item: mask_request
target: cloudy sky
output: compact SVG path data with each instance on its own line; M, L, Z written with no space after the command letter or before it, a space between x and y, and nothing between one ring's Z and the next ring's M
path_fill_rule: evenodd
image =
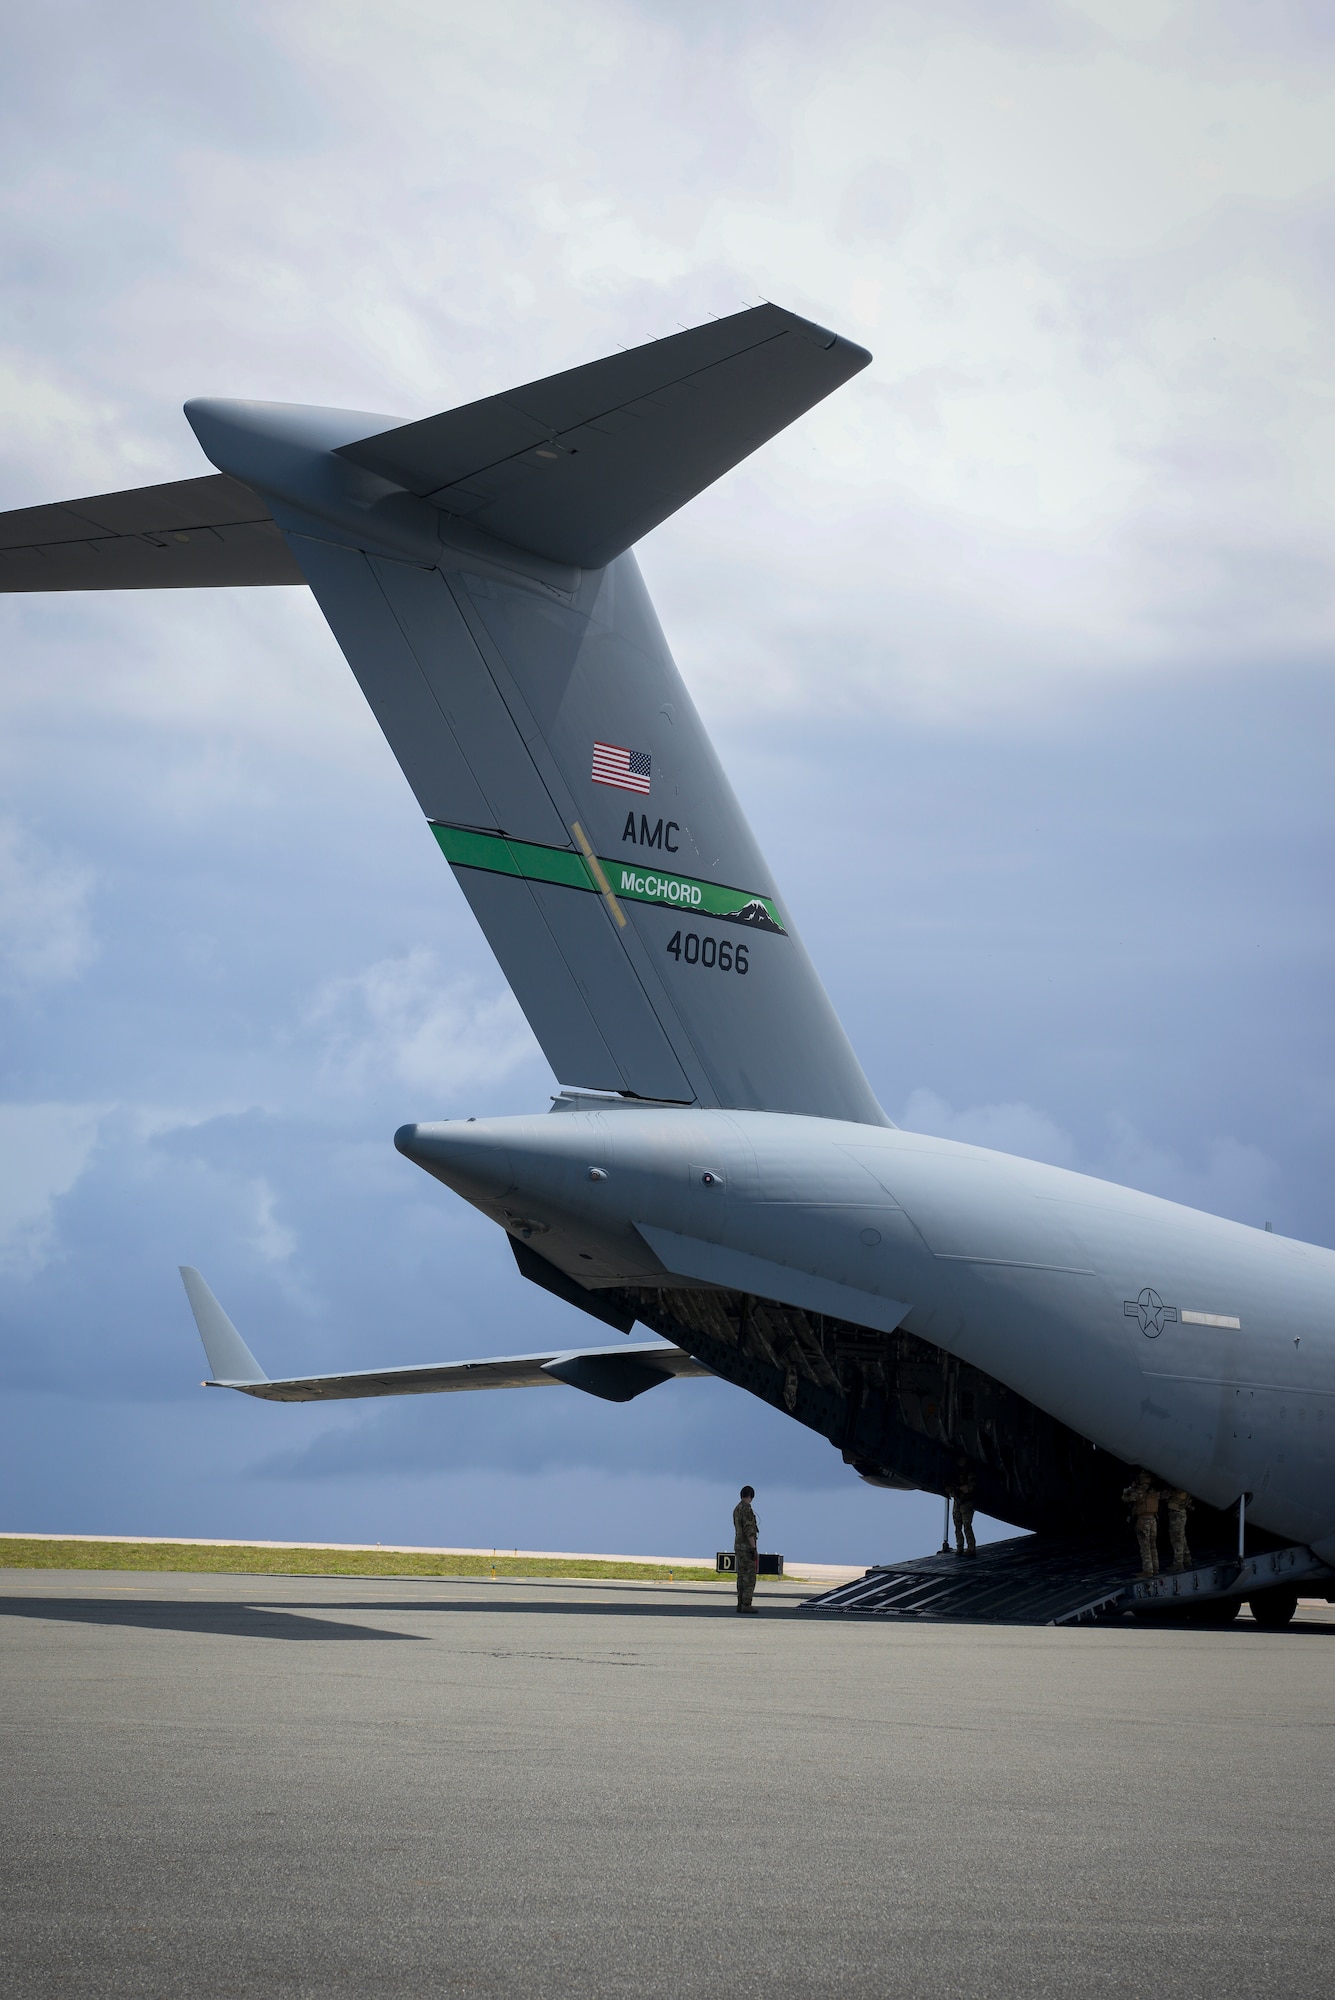
M641 545L641 560L668 633L875 1087L897 1121L1055 1161L1324 1243L1335 1243L1335 1072L1330 1058L1335 407L1335 14L1291 0L838 0L490 1L55 1L8 15L0 73L0 508L204 472L179 405L209 393L424 414L771 297L871 348L867 372ZM741 1476L758 1485L765 1543L796 1557L860 1560L927 1547L939 1504L861 1486L829 1447L721 1384L676 1383L623 1410L568 1394L426 1399L325 1412L210 1394L175 1266L197 1262L272 1373L445 1358L583 1339L587 1325L518 1279L500 1234L392 1151L404 1119L542 1109L553 1083L335 647L304 590L0 599L0 1525L16 1529L260 1535L691 1553L718 1545Z

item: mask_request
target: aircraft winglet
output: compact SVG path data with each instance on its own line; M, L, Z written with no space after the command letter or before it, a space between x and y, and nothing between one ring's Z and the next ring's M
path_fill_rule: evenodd
M192 1267L179 1267L180 1272L213 1377L222 1386L264 1384L268 1379L199 1272Z

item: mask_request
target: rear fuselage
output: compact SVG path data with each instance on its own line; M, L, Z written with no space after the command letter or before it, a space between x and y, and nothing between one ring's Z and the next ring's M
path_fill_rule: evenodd
M880 1332L895 1324L1002 1382L1103 1451L1151 1470L1221 1510L1246 1492L1253 1524L1335 1556L1335 1254L1057 1168L909 1132L770 1113L618 1107L605 1110L404 1128L400 1149L582 1283L596 1288L730 1282L729 1254L753 1290L801 1307L823 1304Z

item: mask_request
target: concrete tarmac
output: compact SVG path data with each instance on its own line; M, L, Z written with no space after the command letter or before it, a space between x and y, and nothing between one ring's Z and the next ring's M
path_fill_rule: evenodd
M1335 1833L1334 1622L1314 1610L1285 1632L908 1626L797 1617L792 1586L762 1589L759 1617L738 1619L722 1587L5 1571L0 1576L0 1988L4 1996L453 1996L843 1996L845 2000L997 2000L997 1996L1323 1996L1330 1991Z

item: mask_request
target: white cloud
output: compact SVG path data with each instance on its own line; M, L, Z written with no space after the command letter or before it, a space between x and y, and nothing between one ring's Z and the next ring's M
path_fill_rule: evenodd
M92 880L89 871L62 863L13 822L0 822L0 989L19 994L72 979L85 969L95 953L86 908Z
M1126 1119L1111 1118L1111 1143L1102 1172L1108 1178L1201 1210L1258 1226L1270 1217L1279 1177L1276 1165L1261 1149L1226 1136L1205 1142L1202 1162L1195 1166L1178 1152L1145 1139Z
M290 1259L298 1243L295 1233L277 1219L278 1195L267 1179L260 1177L248 1184L254 1206L254 1221L249 1241L266 1264L278 1264Z
M136 484L136 468L123 449L126 412L81 379L77 369L63 368L52 357L16 343L10 350L0 349L0 420L5 441L3 480L13 499L7 504L21 504L49 479L52 463L68 465L71 477L87 482L86 490L106 490L119 484Z
M380 961L358 974L330 981L322 988L308 1012L307 1023L325 1037L325 1078L358 1091L393 1080L438 1101L452 1101L461 1089L496 1081L539 1056L534 1039L514 999L506 990L468 978L448 979L434 953L419 948L403 956Z
M26 749L32 739L59 743L71 776L86 789L106 783L109 762L125 743L127 760L152 734L162 748L141 767L139 796L157 799L184 825L224 812L243 813L274 781L280 757L288 784L297 765L318 762L364 787L394 767L365 703L309 593L298 587L217 592L127 592L85 597L0 597L0 773L17 789L26 775ZM43 488L26 487L24 501L53 494L49 478ZM61 475L65 493L75 483Z
M34 1276L56 1252L55 1202L72 1189L86 1168L95 1145L103 1109L88 1105L44 1103L40 1104L0 1104L0 1271L19 1278Z
M1144 1136L1129 1119L1117 1113L1107 1119L1108 1141L1082 1158L1073 1139L1044 1111L1021 1101L956 1109L930 1089L913 1090L898 1122L906 1130L937 1136L1069 1169L1126 1186L1214 1214L1254 1224L1269 1218L1279 1179L1277 1164L1258 1148L1228 1136L1204 1141L1199 1164Z
M1071 1169L1077 1165L1073 1141L1046 1113L1022 1101L987 1105L956 1111L936 1093L921 1087L912 1093L898 1122L907 1130L938 1136Z
M1184 11L1183 0L1066 0L1073 11L1094 21L1109 35L1128 41L1148 40L1157 37L1170 22Z
M80 14L78 123L98 173L71 168L58 106L25 130L37 158L0 201L18 279L0 399L13 413L26 500L39 464L51 498L111 475L113 437L128 479L204 468L176 410L186 394L230 392L422 414L768 295L842 328L875 349L873 368L653 538L670 632L711 702L742 710L912 703L962 713L1030 698L1045 677L1324 645L1335 595L1331 302L1322 250L1335 176L1335 77L1316 24L1304 44L1301 15L1155 0L1057 0L1043 10L849 4L833 13L741 7L715 19L596 0L574 9L500 0L477 15L399 0L300 0L223 32L207 10L179 32L180 90L162 91L93 7ZM356 728L285 656L312 642L268 592L254 615L274 622L269 671L234 605L118 611L113 622L170 638L152 646L139 694L215 730ZM33 75L14 81L15 115L25 120L67 52L39 23L26 42ZM96 335L77 309L49 321L53 263L88 272ZM238 54L267 81L241 108L232 98ZM94 701L134 699L123 672ZM125 230L149 252L126 260L114 248ZM108 64L119 91L92 87Z

